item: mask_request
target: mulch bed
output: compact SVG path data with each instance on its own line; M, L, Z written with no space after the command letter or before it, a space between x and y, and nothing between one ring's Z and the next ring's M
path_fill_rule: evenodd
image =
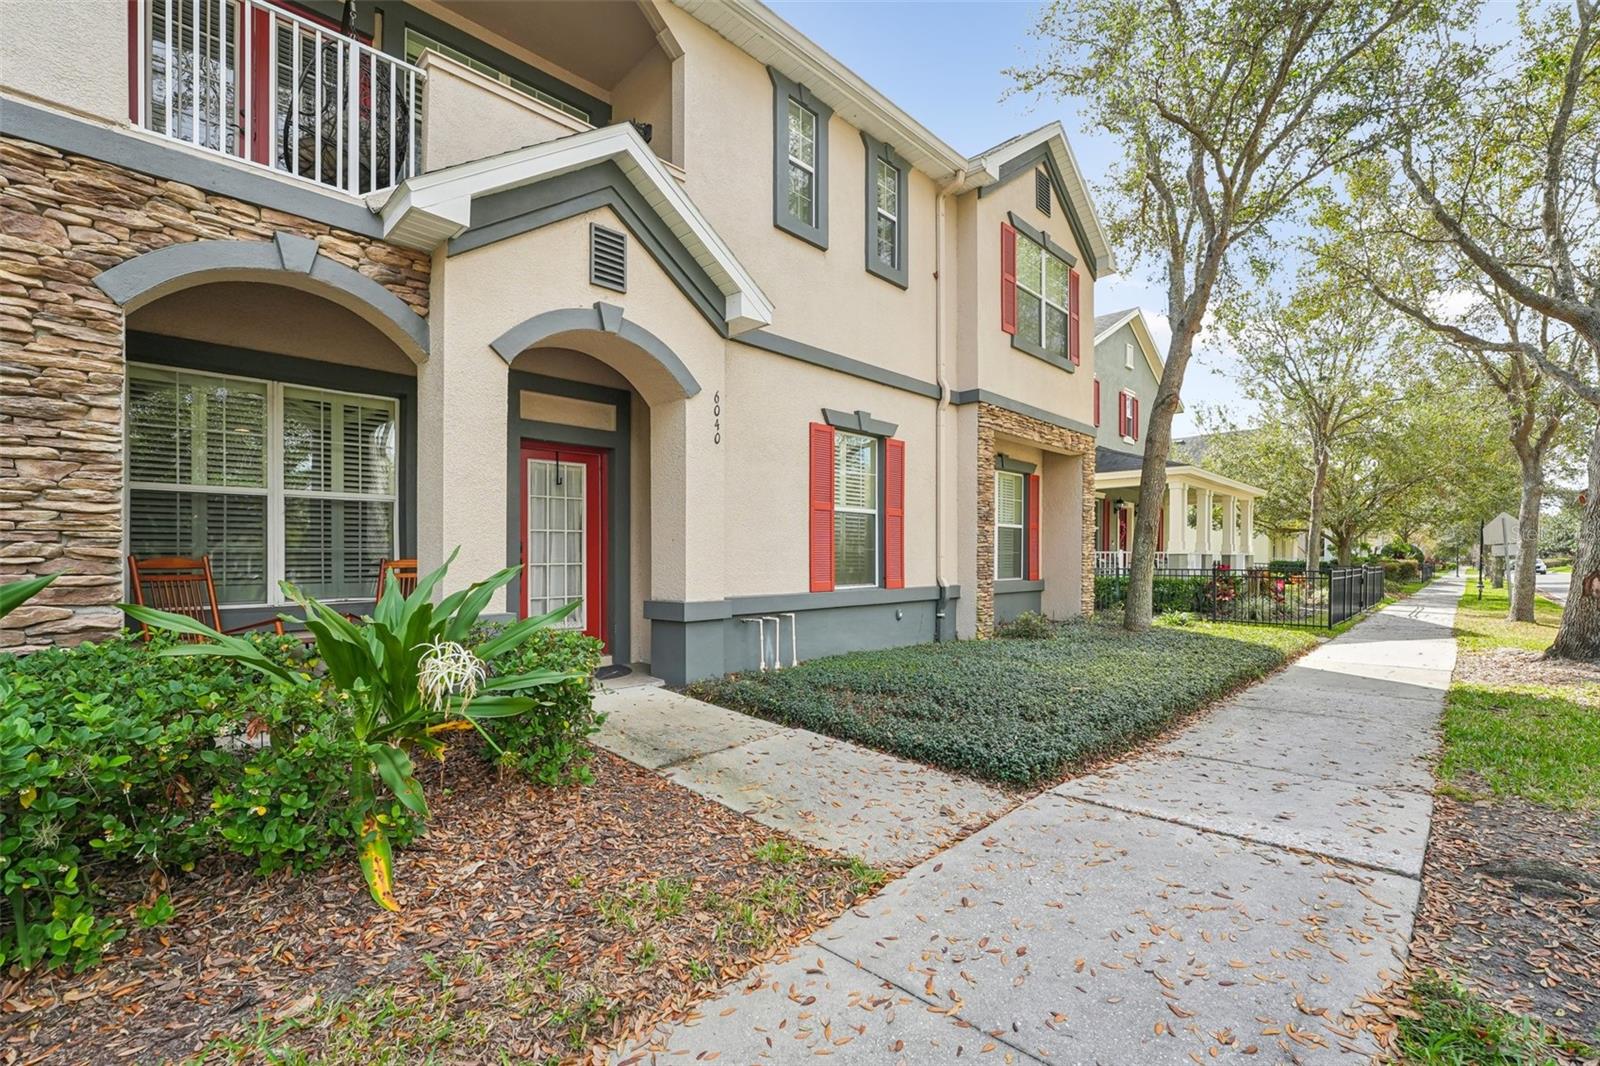
M268 1046L338 1061L575 1060L655 1023L846 909L868 890L852 868L604 752L594 753L595 783L581 789L544 790L494 772L467 754L453 754L446 768L449 791L439 788L434 767L422 769L433 813L427 834L395 857L399 915L373 906L352 857L311 876L262 879L243 869L215 867L174 881L168 889L179 914L165 927L134 933L113 946L104 965L81 975L49 974L0 992L0 1063L167 1061L188 1057L261 1059Z
M1460 979L1492 1001L1518 1013L1535 1016L1569 1039L1593 1043L1600 1032L1600 814L1554 810L1516 798L1464 800L1439 795L1424 870L1424 897L1412 945L1411 972L1435 969Z

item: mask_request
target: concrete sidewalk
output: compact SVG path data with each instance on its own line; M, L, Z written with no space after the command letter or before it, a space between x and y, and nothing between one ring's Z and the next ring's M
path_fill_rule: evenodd
M1443 580L1363 623L1203 718L1148 755L1049 791L932 858L774 964L707 1001L690 1023L664 1028L623 1057L649 1050L672 1062L715 1051L723 1062L797 1062L830 1053L854 1062L945 1062L986 1053L1011 1062L1151 1064L1233 1059L1252 1063L1325 1061L1376 1050L1348 1015L1404 963L1431 809L1429 761L1456 651L1451 631L1460 580Z
M658 686L635 685L600 692L595 705L608 716L594 743L633 762L659 771L675 782L809 843L883 867L905 867L938 851L970 829L991 822L1018 800L978 782L802 729L789 728L692 699Z

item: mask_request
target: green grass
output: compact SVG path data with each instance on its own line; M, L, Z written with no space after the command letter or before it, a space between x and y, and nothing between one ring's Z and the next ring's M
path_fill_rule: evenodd
M1500 1009L1458 985L1434 975L1415 981L1410 989L1411 1009L1418 1017L1398 1017L1397 1051L1402 1062L1419 1066L1537 1066L1593 1056L1597 1050L1560 1039L1533 1020Z
M955 771L1001 782L1029 785L1091 760L1117 754L1209 701L1267 673L1319 641L1318 632L1275 627L1209 623L1164 615L1147 634L1128 634L1107 619L1063 624L1048 638L949 642L858 653L810 661L778 673L740 675L691 685L690 695L775 721L816 730Z
M1443 725L1444 745L1439 771L1445 780L1456 785L1470 776L1482 782L1494 795L1513 796L1561 809L1600 809L1600 685L1564 683L1559 685L1455 683L1449 689ZM1475 583L1470 583L1459 604L1456 627L1461 651L1480 654L1500 647L1542 652L1553 641L1560 619L1560 606L1536 596L1534 622L1507 621L1508 590L1485 588L1480 602Z

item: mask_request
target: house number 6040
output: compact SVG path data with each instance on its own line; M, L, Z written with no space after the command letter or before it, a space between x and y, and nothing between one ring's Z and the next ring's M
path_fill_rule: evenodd
M720 420L721 412L720 391L716 391L713 397L713 443L717 445L721 444L721 431Z

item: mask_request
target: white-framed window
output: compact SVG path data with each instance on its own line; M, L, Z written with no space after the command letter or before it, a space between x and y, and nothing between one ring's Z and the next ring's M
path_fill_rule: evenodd
M1051 354L1066 358L1068 350L1068 305L1069 267L1065 262L1019 231L1016 238L1017 336Z
M1020 579L1024 576L1025 532L1025 478L1024 474L1008 471L995 471L995 576L997 580Z
M901 174L899 169L887 160L878 157L875 161L875 254L879 263L892 270L899 267L899 220L900 214L899 191Z
M511 88L586 123L592 122L588 112L565 101L504 71L408 26L405 31L405 56L408 63L417 64L425 51L433 51L454 60Z
M880 573L879 464L879 440L875 437L839 430L834 437L834 582L836 588L878 586Z
M399 422L397 400L236 376L129 363L126 388L126 500L128 552L138 557L210 555L220 604L258 606L287 604L278 584L287 579L307 594L326 599L360 599L373 595L379 562L397 555Z
M816 147L817 115L790 96L787 109L788 157L788 210L793 217L806 225L816 226Z

